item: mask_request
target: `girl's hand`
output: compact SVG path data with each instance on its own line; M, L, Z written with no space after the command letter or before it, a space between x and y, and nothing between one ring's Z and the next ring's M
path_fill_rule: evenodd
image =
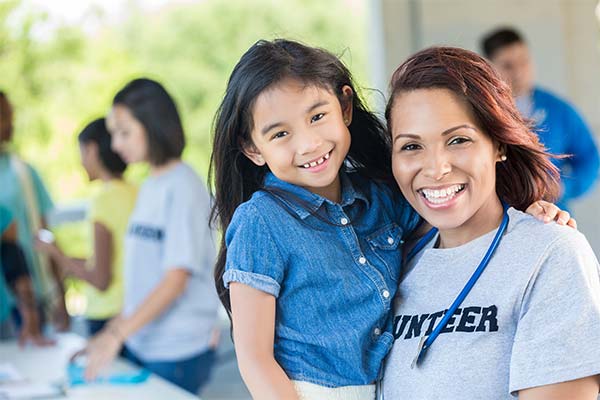
M554 204L540 199L539 201L535 202L528 207L526 211L529 214L544 222L554 221L560 225L567 225L577 230L577 224L567 211L562 210Z
M23 324L19 334L18 340L19 346L24 347L27 343L31 343L36 346L42 347L54 345L56 342L43 336L40 329L38 312L35 306L28 306L20 307L20 310L23 315Z
M112 363L117 356L123 344L123 340L118 334L115 327L111 327L109 323L109 326L101 331L90 340L85 348L71 357L73 359L83 354L87 355L87 364L84 374L85 380L92 381L98 377L99 373Z
M55 344L54 340L44 337L41 333L38 327L28 324L23 326L19 334L18 343L22 347L29 343L33 344L34 346L43 347L51 346Z

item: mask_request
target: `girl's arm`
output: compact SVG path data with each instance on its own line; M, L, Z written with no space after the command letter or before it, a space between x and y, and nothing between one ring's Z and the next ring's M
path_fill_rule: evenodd
M48 244L36 239L36 248L40 251L47 253L62 270L66 273L89 283L102 292L108 288L112 279L112 274L111 263L113 255L112 236L111 232L101 223L95 221L94 226L94 259L93 267L89 269L86 267L87 261L83 259L74 258L66 256L55 244Z
M273 356L276 301L275 297L244 284L233 282L230 285L230 298L232 310L233 334L238 364L242 377L253 398L258 399L288 399L293 400L299 398L290 380Z
M519 391L518 400L562 400L566 399L573 400L597 400L600 388L600 375L595 375L571 381L537 387Z
M117 317L110 322L107 327L90 340L87 347L82 351L88 355L88 361L85 373L85 379L92 380L97 376L99 371L112 362L117 355L125 340L141 328L161 315L185 290L187 284L189 273L185 268L172 268L167 271L163 279L145 299L129 318Z

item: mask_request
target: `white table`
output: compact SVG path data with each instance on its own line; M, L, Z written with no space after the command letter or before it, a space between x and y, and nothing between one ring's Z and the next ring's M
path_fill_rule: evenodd
M0 363L8 362L14 366L24 378L31 382L44 383L65 381L66 369L70 356L77 350L81 349L85 343L84 339L74 334L62 334L57 336L57 342L55 346L42 348L29 346L21 350L15 341L0 342ZM132 385L88 384L73 387L67 389L66 399L89 400L96 400L117 399L121 400L136 399L151 400L155 399L182 400L198 399L198 398L153 374L144 383ZM109 372L121 372L138 370L137 368L123 359L119 359L111 367Z

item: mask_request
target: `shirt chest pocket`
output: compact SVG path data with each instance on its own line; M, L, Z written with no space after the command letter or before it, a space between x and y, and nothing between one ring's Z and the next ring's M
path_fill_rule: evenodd
M401 245L403 242L402 238L403 232L402 228L394 223L391 223L371 234L366 237L366 240L371 250L377 258L383 265L387 273L393 280L397 282L400 274L401 264Z

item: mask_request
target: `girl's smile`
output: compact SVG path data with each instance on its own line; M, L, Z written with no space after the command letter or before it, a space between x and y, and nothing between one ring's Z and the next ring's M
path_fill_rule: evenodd
M350 134L347 126L351 115L351 106L343 110L338 97L332 92L325 88L305 84L297 80L287 79L266 90L257 97L252 112L254 126L251 133L252 143L245 146L244 151L247 157L257 165L267 165L270 171L281 180L303 187L333 201L339 201L341 191L339 179L339 173L350 147ZM352 91L349 87L344 87L342 92L351 97Z

